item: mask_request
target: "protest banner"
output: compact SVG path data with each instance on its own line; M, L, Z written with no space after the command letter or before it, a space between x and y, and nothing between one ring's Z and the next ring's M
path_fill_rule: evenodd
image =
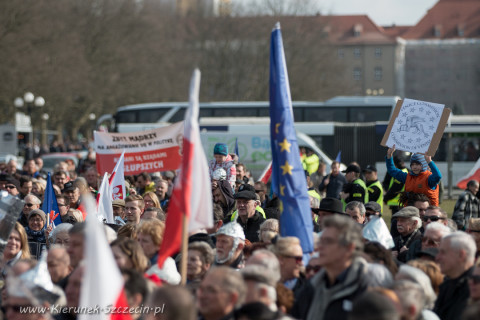
M408 152L426 154L430 156L434 156L439 144L446 126L451 110L440 104L409 99L399 100L395 108L384 136L382 140L381 145L389 147L395 145L396 149Z
M124 163L124 171L125 175L134 175L143 172L155 172L172 170L176 170L181 163L183 138L184 122L179 122L168 126L147 131L124 133L111 133L95 131L94 134L97 168L98 172L102 175L106 172L112 172L124 149L125 150Z

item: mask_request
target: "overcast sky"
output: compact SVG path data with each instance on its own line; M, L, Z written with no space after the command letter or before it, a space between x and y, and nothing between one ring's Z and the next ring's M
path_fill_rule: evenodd
M342 14L367 14L373 21L379 25L415 25L438 0L317 0L323 7L322 13Z
M399 25L415 25L438 0L232 0L234 6L240 6L254 11L258 13L259 5L266 7L270 6L283 7L282 11L289 5L293 5L293 8L298 8L304 3L308 3L308 14L314 14L318 12L324 15L333 14L337 15L358 14L367 14L377 25L386 26L394 24ZM266 8L266 12L270 11Z

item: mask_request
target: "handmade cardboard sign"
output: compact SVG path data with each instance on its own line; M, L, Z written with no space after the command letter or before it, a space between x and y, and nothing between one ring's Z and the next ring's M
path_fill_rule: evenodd
M430 156L434 156L439 144L446 126L451 110L440 104L409 99L406 99L398 101L384 136L382 140L381 145L389 147L395 145L395 149L409 152L425 154Z

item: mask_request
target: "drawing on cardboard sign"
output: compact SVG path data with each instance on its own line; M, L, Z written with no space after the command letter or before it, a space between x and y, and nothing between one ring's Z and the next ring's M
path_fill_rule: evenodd
M387 132L388 136L385 145L391 147L395 144L397 149L417 153L435 153L436 148L430 148L433 140L444 132L444 120L448 118L450 110L444 107L444 105L428 102L409 99L405 99L399 108L397 107L391 120Z

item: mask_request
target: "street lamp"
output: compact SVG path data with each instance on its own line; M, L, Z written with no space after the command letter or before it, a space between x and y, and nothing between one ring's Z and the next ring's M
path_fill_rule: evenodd
M93 132L95 129L95 122L96 117L95 113L90 113L88 117L89 117L89 119L92 123L93 130L89 131L91 130L87 131L90 133L87 136L88 141L86 142L89 143L89 141L93 140Z
M27 113L30 119L30 124L32 132L29 136L29 141L30 147L28 157L28 159L33 159L34 155L33 136L34 131L33 128L33 124L31 115L34 107L42 107L45 105L45 101L43 97L39 96L35 97L33 93L29 92L26 92L23 97L18 97L14 100L14 104L16 108L21 108L25 106L27 107Z
M42 116L42 121L43 119L42 126L42 147L47 146L47 122L49 118L49 114L45 113L43 113Z

